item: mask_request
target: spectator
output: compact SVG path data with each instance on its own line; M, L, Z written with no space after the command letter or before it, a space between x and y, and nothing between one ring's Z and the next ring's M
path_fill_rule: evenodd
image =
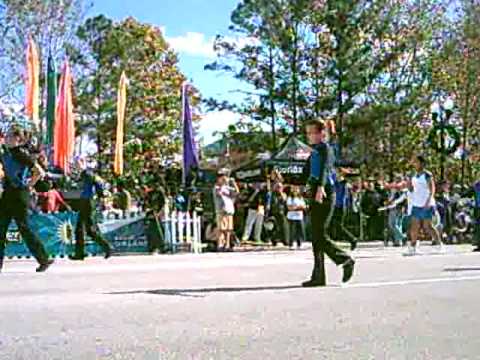
M57 184L53 182L49 182L49 190L46 192L41 192L37 193L38 197L41 202L40 207L42 212L49 213L54 213L59 211L62 206L68 211L72 210L68 204L64 200L62 194L58 190Z
M130 192L125 189L123 185L124 184L119 184L114 195L114 206L115 208L121 210L123 213L124 218L130 209L132 205L132 201Z
M251 189L249 196L247 200L247 205L248 209L244 232L242 239L243 242L247 242L251 235L253 229L255 226L254 234L254 238L255 242L259 243L263 242L261 238L265 212L265 205L267 194L264 183Z
M304 212L306 209L306 204L304 199L301 194L299 187L292 187L290 196L287 199L287 204L288 210L287 217L289 225L289 245L291 249L295 240L298 249L300 249L304 240L305 242L305 235Z
M268 235L273 246L276 246L278 239L286 245L289 240L289 227L287 217L286 217L288 209L287 208L287 196L284 191L283 185L280 183L276 183L273 187L273 191L269 195L268 211L267 212L273 221L274 227L274 231L269 233Z
M234 202L235 198L239 192L238 186L233 178L229 179L225 173L219 173L215 187L215 201L217 217L217 224L219 228L218 250L223 251L229 251L231 248L231 237L232 239L234 229L233 224L233 218L235 211L235 207Z

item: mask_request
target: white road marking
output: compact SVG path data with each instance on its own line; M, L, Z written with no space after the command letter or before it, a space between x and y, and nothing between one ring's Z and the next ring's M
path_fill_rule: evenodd
M480 274L475 276L448 277L435 278L417 279L404 280L394 281L376 282L366 283L360 283L346 284L341 286L341 288L367 288L372 287L379 288L377 287L399 286L419 284L439 283L446 282L476 281L480 279Z

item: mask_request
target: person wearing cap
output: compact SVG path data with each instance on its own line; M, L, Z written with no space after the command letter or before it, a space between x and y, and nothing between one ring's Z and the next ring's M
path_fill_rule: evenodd
M0 199L0 272L3 266L6 237L11 220L15 220L18 228L23 240L32 254L39 264L36 270L38 272L44 272L54 262L49 257L44 246L38 237L29 226L27 221L31 195L33 187L36 183L44 174L43 170L29 150L25 145L27 137L24 131L15 127L10 129L7 135L5 145L0 145L0 161L3 171L2 181L4 190Z

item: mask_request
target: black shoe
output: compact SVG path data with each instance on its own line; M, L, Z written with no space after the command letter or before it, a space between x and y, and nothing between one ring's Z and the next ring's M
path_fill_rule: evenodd
M357 241L355 240L356 241L352 241L350 244L351 251L354 251L357 247Z
M480 246L477 246L477 247L473 249L473 252L480 252ZM1 266L0 268L1 270Z
M4 261L3 257L1 258L0 259L0 273L1 273L3 266L3 261Z
M49 260L45 263L39 265L39 267L37 267L36 272L45 272L49 267L51 265L55 262L54 261L52 258L51 260Z
M326 286L326 282L319 279L311 279L302 283L302 287L315 287Z
M349 281L353 275L355 262L353 259L351 259L349 260L343 264L343 268L344 274L343 272L343 277L342 281L345 283Z
M104 258L107 259L111 257L112 256L112 252L113 250L111 246L109 246L105 248L105 253Z
M82 256L73 255L69 255L68 257L70 260L79 261L83 261L84 259L84 257Z

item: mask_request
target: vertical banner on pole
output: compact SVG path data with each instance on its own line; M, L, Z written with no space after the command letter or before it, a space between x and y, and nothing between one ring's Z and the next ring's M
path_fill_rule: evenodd
M47 99L46 128L46 132L45 141L48 146L50 151L53 144L54 133L55 119L55 110L57 95L57 76L55 63L53 58L50 53L48 58L47 73Z
M128 81L124 71L122 74L119 83L117 101L117 120L116 141L115 150L114 171L115 175L119 176L123 175L124 161L123 154L124 132L125 115L126 101L126 89Z
M70 172L70 162L73 156L75 141L75 134L73 108L72 93L72 79L70 67L67 60L64 65L60 82L59 93L56 110L54 130L54 165L60 168L67 174Z
M198 153L194 137L191 111L187 91L189 86L185 83L182 87L182 106L183 142L183 167L182 182L184 186L189 187L194 169L198 168L199 161L198 160Z
M25 90L25 111L27 116L31 119L35 126L36 130L40 130L39 108L40 94L39 83L40 67L38 49L32 37L30 35L26 53L26 75L25 79L26 83Z

